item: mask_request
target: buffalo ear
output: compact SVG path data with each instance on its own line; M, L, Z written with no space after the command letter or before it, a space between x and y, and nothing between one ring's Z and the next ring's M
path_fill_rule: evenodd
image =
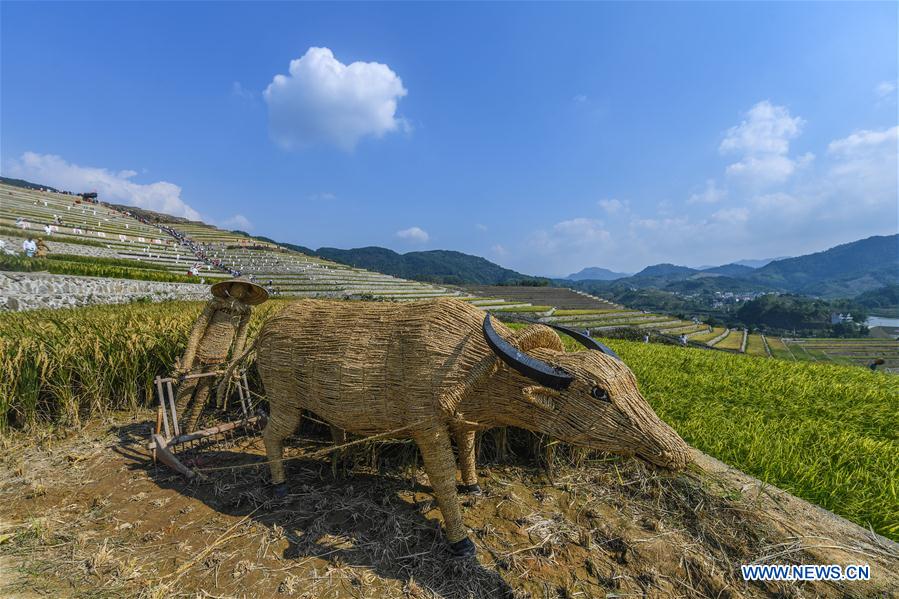
M555 411L557 401L560 397L560 392L540 385L535 385L522 388L522 395L525 400L539 408L549 411Z

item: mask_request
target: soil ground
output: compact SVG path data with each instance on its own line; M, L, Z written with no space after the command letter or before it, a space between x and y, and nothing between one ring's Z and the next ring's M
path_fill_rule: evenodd
M712 597L899 597L899 546L816 507L751 478L697 452L697 465L675 476L652 470L635 460L619 458L557 464L551 471L517 460L485 465L479 470L485 495L463 499L464 517L479 551L476 559L451 558L439 529L440 515L410 443L377 444L350 453L336 469L330 459L288 461L290 495L274 500L266 486L267 468L257 466L209 472L207 481L192 483L151 461L145 448L152 415L147 413L122 415L59 439L48 436L26 446L7 438L0 468L0 596L169 597L437 598ZM738 567L744 563L870 564L872 582L746 583ZM265 459L259 435L231 438L186 455L191 465L198 468L257 464ZM288 450L288 456L323 447L323 430L304 433ZM494 435L487 433L481 446L491 443Z

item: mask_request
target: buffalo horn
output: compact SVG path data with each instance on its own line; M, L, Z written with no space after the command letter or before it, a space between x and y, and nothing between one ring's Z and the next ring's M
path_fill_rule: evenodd
M497 356L509 366L521 374L547 387L557 390L563 390L571 384L573 377L562 369L549 365L522 352L498 335L492 326L490 314L485 317L483 324L483 330L486 341Z
M562 326L546 323L550 327L556 330L564 333L575 339L579 343L588 349L596 350L608 355L620 361L622 360L612 349L590 337L588 331L581 332Z

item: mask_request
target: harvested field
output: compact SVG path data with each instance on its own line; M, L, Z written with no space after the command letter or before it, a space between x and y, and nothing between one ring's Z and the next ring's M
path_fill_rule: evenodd
M15 575L4 579L0 592L50 596L233 597L255 596L320 598L383 597L455 598L510 597L830 597L888 595L899 590L899 547L697 453L698 465L687 473L671 476L651 470L634 459L605 458L574 464L557 454L550 469L535 466L533 459L487 464L479 468L486 495L465 500L464 515L480 553L476 561L450 558L439 533L439 515L426 482L404 444L381 444L374 455L370 447L353 453L335 478L328 460L288 462L290 495L274 501L266 489L263 468L211 472L206 483L190 484L165 469L153 467L140 448L152 414L140 412L133 417L122 415L67 439L44 438L39 446L4 454L0 490L0 558ZM739 576L739 564L750 563L869 563L874 581L864 583L745 583ZM259 437L246 437L208 447L193 464L201 467L252 464L264 459ZM290 451L320 447L323 430L306 430ZM493 454L494 433L484 434L480 454Z

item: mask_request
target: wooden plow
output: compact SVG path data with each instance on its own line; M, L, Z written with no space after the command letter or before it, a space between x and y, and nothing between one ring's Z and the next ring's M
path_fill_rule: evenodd
M175 454L180 446L216 436L239 429L250 429L262 423L264 415L251 413L251 396L245 372L241 372L238 378L237 385L242 418L190 433L181 433L175 402L175 394L172 383L177 383L180 379L157 376L154 381L158 399L156 428L146 448L152 451L154 463L157 459L189 479L196 477L198 473L186 466ZM185 375L182 380L220 376L224 370Z

